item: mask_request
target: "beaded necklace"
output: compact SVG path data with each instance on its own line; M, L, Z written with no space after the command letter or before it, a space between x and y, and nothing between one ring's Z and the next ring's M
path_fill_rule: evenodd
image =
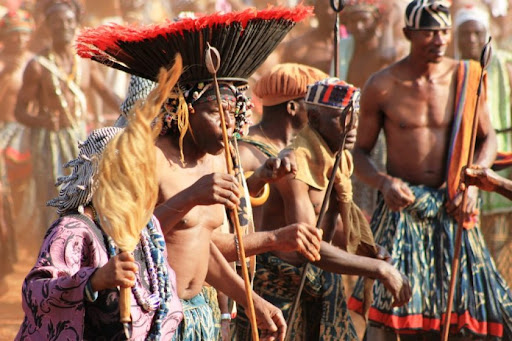
M142 288L142 284L138 275L136 285L132 287L132 291L136 299L137 304L144 310L148 312L155 311L152 325L146 340L159 340L161 335L161 326L163 321L169 310L167 302L170 300L173 290L171 284L164 254L165 246L165 241L163 237L156 228L152 220L150 220L145 228L141 233L141 245L149 275L151 293L146 299L142 298L140 290L138 287ZM120 252L114 242L108 235L107 238L107 249L109 258L113 257ZM91 206L95 223L100 226L96 211L92 205Z
M75 115L73 116L70 111L68 102L63 94L61 83L56 74L50 71L53 87L54 85L55 93L64 112L72 127L76 127L76 119L81 117L82 113L80 104L76 96L74 96L74 103ZM78 85L81 79L81 68L78 66L79 62L79 56L75 54L72 69L70 74L68 74L56 63L56 59L54 54L51 50L48 54L48 59L63 75L67 75L65 83L69 86L69 83L74 82Z

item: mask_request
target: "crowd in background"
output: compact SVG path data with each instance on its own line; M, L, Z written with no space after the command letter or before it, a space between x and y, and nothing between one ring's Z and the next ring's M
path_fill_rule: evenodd
M18 96L19 89L28 89L26 82L31 80L31 75L24 74L28 62L50 47L50 38L58 37L60 28L51 27L42 9L42 1L13 1L0 1L0 108L0 243L5 246L0 246L0 298L3 292L4 281L16 260L18 248L26 246L36 250L41 243L45 230L55 217L43 203L57 195L53 185L65 172L62 163L73 158L74 150L66 150L66 143L84 138L91 130L113 124L119 115L119 106L125 97L130 78L127 74L70 56L67 61L62 61L64 71L69 65L72 72L63 71L81 89L61 90L61 103L45 102L44 98L26 99L27 93ZM498 152L512 152L512 112L511 108L512 64L512 0L452 0L453 40L446 54L455 58L478 59L482 46L488 36L492 36L495 65L489 69L489 93L492 123L498 134ZM402 58L408 53L409 45L402 32L404 9L410 0L382 0L373 2L366 13L354 15L346 11L341 14L340 69L340 77L362 89L373 73ZM267 4L293 6L299 1L237 0L112 0L76 0L78 24L82 28L111 22L137 24L156 23L192 13L228 12L253 6L262 10ZM328 0L308 0L306 4L315 6L315 16L297 25L249 81L253 85L265 72L278 63L295 62L313 66L327 73L333 74L333 43L335 15ZM491 194L483 194L482 230L498 267L508 282L512 284L512 272L507 262L512 252L512 235L509 224L512 219L512 205ZM376 192L354 179L359 196L355 198L369 220L375 208ZM30 141L39 125L46 127L69 127L68 136L40 137L39 150ZM379 141L372 157L378 166L384 170L386 155L384 142ZM257 123L263 106L254 95L253 122ZM42 106L48 107L45 123L33 118ZM52 116L52 106L62 106L54 122ZM512 172L505 169L499 174L512 179ZM464 25L471 20L477 22L476 27ZM32 89L33 97L46 96ZM73 67L82 71L80 76ZM50 89L52 80L47 79ZM72 119L65 116L71 112ZM20 107L26 112L20 114Z

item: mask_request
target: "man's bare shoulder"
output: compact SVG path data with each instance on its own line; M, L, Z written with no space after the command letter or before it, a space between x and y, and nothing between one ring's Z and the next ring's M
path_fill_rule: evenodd
M264 161L266 157L258 148L251 144L243 141L238 141L238 147L241 161L243 167L245 171L252 171L259 167Z

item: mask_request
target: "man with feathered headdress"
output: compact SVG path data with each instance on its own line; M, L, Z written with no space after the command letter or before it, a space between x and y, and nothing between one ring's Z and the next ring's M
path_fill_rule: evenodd
M212 232L224 224L225 208L234 209L238 206L245 207L238 182L233 175L227 174L226 161L223 155L224 147L220 110L217 100L221 102L229 138L236 132L241 133L247 121L247 111L250 104L244 92L248 78L296 22L309 14L310 9L300 6L294 9L271 8L263 11L248 10L243 12L183 19L177 22L138 28L115 26L106 26L84 32L79 40L79 54L154 81L160 67L167 67L178 52L183 56L184 70L178 85L168 94L169 98L163 109L163 129L157 142L160 194L155 214L162 223L169 252L169 261L177 273L178 293L184 306L185 318L177 334L178 340L193 338L211 339L216 337L213 327L212 313L201 290L205 280L244 305L248 303L234 285L241 281L211 240ZM270 334L282 339L285 331L285 323L279 310L255 295L254 302L263 337ZM205 53L209 43L219 50L220 64L216 75L219 81L219 99L211 75L205 64ZM231 249L231 258L235 258L237 247L231 236L226 246ZM242 226L247 220L246 211L240 211L239 216Z
M464 194L459 191L461 168L466 164L471 149L470 142L475 112L479 112L478 116L474 164L485 167L493 163L496 153L496 135L492 128L486 103L485 73L481 98L477 102L477 90L483 72L478 62L459 62L445 56L452 25L449 6L445 1L427 0L414 0L406 7L404 35L411 41L410 55L371 76L363 90L361 100L361 114L354 156L356 172L363 181L380 191L379 202L371 223L376 242L388 250L396 267L408 276L413 292L411 302L401 307L393 307L390 303L391 296L383 291L380 282L374 285L375 300L369 312L370 327L367 333L369 339L396 340L398 333L401 340L417 340L419 336L427 340L439 340L447 305L450 275L458 276L449 330L455 339L510 339L512 335L512 294L497 271L485 245L478 226L477 211L478 190L472 186L467 189L467 200L463 206L461 200ZM370 162L370 154L381 129L385 133L387 150L387 172L379 171ZM454 244L458 223L463 224L461 244L460 274L450 274L454 253ZM354 309L360 309L363 285L359 282L348 305Z

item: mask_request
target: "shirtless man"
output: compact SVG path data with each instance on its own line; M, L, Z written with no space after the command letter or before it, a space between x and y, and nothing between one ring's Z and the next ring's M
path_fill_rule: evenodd
M340 273L354 274L381 279L393 294L397 305L405 304L411 296L407 280L389 264L382 260L354 255L356 251L360 254L372 254L366 250L374 250L372 234L359 234L359 238L346 238L342 230L339 217L345 196L349 191L350 183L349 174L342 175L344 181L337 181L323 225L324 231L324 240L331 238L327 236L327 231L337 230L334 246L327 241L322 242L320 251L321 259L314 263L306 284L296 322L289 326L291 339L315 340L321 335L325 340L354 340L358 338L350 320L346 307ZM324 179L328 178L334 162L334 154L338 148L342 126L339 122L344 102L348 103L351 93L356 94L357 90L336 79L325 79L312 85L305 100L310 124L299 132L295 140L289 148L293 150L291 158L297 160L297 173L288 175L275 183L277 200L272 201L273 209L285 213L277 215L264 215L261 230L271 230L283 224L288 224L300 221L315 224L327 186L317 186L306 179L318 177ZM265 298L282 309L285 316L289 315L290 304L296 292L304 263L304 259L296 253L285 253L278 250L258 256L258 268L255 279L255 290ZM241 341L248 337L247 330L247 323L242 318L237 325L237 336ZM332 94L329 105L319 102L323 96L310 95L312 90L324 94ZM352 148L355 138L355 129L348 134L347 148ZM356 225L354 236L359 233L359 224L354 220L350 223ZM303 145L301 141L308 141L308 145ZM304 155L313 155L308 160ZM348 93L349 99L343 98ZM344 152L345 158L350 153ZM322 88L332 86L329 90ZM367 233L370 228L366 225Z
M497 152L508 152L512 150L512 104L510 91L512 82L512 52L500 49L496 46L493 50L488 69L488 94L487 101L493 127L496 131L497 137ZM497 267L508 283L512 283L512 270L507 262L512 251L512 236L510 232L510 222L512 218L512 207L507 199L494 192L482 192L481 229L487 242L491 255L495 258ZM476 6L460 8L454 15L454 29L456 36L457 48L461 59L468 59L479 60L482 48L487 41L490 30L490 17L486 7L482 8ZM499 175L506 178L512 178L512 168L506 168L497 172Z
M226 173L225 159L222 155L224 149L219 111L216 100L206 100L213 95L213 88L203 95L205 100L199 99L192 104L193 112L189 118L190 127L185 136L181 148L179 141L179 134L171 133L161 136L157 141L158 152L157 161L159 176L159 199L155 214L162 224L169 253L169 260L176 272L178 295L186 305L196 308L192 303L198 299L205 280L212 285L245 306L245 297L238 295L239 291L235 291L234 285L242 280L229 266L226 260L211 240L213 231L225 224L225 207L232 209L239 204L240 191L235 178ZM279 328L280 333L284 332L285 325L279 310L270 306L255 294L255 305L258 312L266 312L271 318L259 315L268 325L261 324L263 328L274 332ZM229 135L233 133L235 121L232 112L235 98L234 93L223 103ZM193 323L185 314L184 328ZM230 237L232 253L236 253L232 236ZM182 151L185 159L179 159Z
M23 194L27 191L29 183L27 179L30 175L30 153L27 146L22 144L26 131L23 127L16 122L14 115L14 108L17 94L21 86L22 72L30 54L27 49L29 39L33 24L30 16L26 11L9 11L0 19L0 39L3 45L3 49L0 53L0 79L2 86L0 93L0 103L2 107L0 114L0 236L1 243L0 248L0 286L3 292L7 291L3 278L13 270L13 264L17 259L16 233L23 229L17 227L24 226L25 221L17 220L19 211L23 206Z
M333 54L333 29L335 17L334 11L332 10L328 0L317 0L315 3L314 12L317 22L317 27L312 28L303 34L285 43L280 47L280 61L283 63L297 63L311 66L321 70L327 74L330 70Z
M461 99L456 96L456 83L461 80L478 84L480 73L479 63L468 65L474 70L458 76L459 62L444 56L450 37L451 20L448 7L441 1L426 2L417 0L410 3L406 9L404 34L411 41L411 48L408 56L372 76L362 91L361 114L354 157L356 171L362 180L381 192L377 209L373 216L372 227L376 242L387 248L396 267L409 277L414 294L408 305L393 308L389 304L390 296L383 292L381 285L374 285L375 300L370 311L370 323L382 328L370 327L367 334L369 340L396 340L398 332L402 340L417 340L420 334L425 340L438 340L446 305L453 252L454 235L457 228L455 217L459 217L462 211L466 217L473 213L477 202L477 189L469 186L466 206L460 205L462 194L457 192L457 182L452 179L460 173L456 157L449 153L451 132L455 125L453 109ZM452 330L466 340L471 334L501 336L502 330L480 329L480 324L495 323L508 330L504 325L510 322L509 303L501 297L511 297L495 269L479 271L480 265L492 263L476 226L471 229L464 229L461 255L461 266L452 317ZM496 136L491 126L484 99L480 103L475 157L474 164L485 166L492 164L496 154ZM381 129L385 132L387 147L387 172L378 172L370 161L369 155ZM493 290L487 290L477 283L493 283ZM354 297L360 298L362 285L356 285ZM457 130L454 141L458 141L466 131ZM468 99L477 94L467 91L465 103L474 103ZM466 115L473 118L474 108L467 107ZM463 321L468 316L477 324L473 326ZM357 308L358 301L351 298L350 307ZM497 315L493 313L495 305L499 307ZM447 173L448 165L456 171ZM474 258L467 257L467 253L476 254ZM469 281L462 280L468 276L475 279ZM473 304L477 302L478 309L470 308Z
M3 161L0 170L0 177L5 191L10 197L3 201L12 203L7 209L11 211L12 218L20 225L20 221L16 220L25 200L24 195L27 192L31 170L29 145L24 144L28 131L21 125L16 122L14 111L17 96L22 84L22 77L24 68L31 55L28 49L28 44L33 27L33 22L29 13L21 10L8 12L0 21L0 39L3 45L0 55L0 80L3 85L0 91L0 103L2 107L0 114L0 150Z
M263 186L268 186L268 197L266 201L252 205L256 231L260 230L262 214L272 216L281 215L280 205L272 205L274 200L282 200L275 193L274 187L265 183L277 181L277 176L282 174L272 174L267 167L261 167L270 158L274 158L274 162L288 161L277 158L280 151L290 144L295 136L307 123L307 114L303 98L307 90L307 85L319 80L327 78L327 74L320 70L306 65L293 63L284 63L276 65L258 80L253 89L253 94L262 100L263 106L262 120L256 125L250 127L248 135L239 139L239 147L241 162L245 172L255 172L253 176L248 176L247 181L251 196L256 197L261 196L267 189L262 190ZM290 164L280 168L284 170L288 165L290 173L294 166ZM257 199L253 202L264 201Z
M80 17L80 5L73 1L46 0L38 3L46 18L44 25L52 39L51 47L44 50L27 64L23 77L23 83L17 99L15 114L17 120L32 129L31 138L34 174L36 187L36 200L44 202L57 195L57 190L54 185L58 177L64 175L62 167L63 160L76 158L78 152L75 141L85 139L87 110L84 91L93 87L107 104L114 108L118 108L121 101L102 81L101 76L89 61L82 60L76 56L73 45ZM55 219L54 212L40 205L40 229L41 233Z

